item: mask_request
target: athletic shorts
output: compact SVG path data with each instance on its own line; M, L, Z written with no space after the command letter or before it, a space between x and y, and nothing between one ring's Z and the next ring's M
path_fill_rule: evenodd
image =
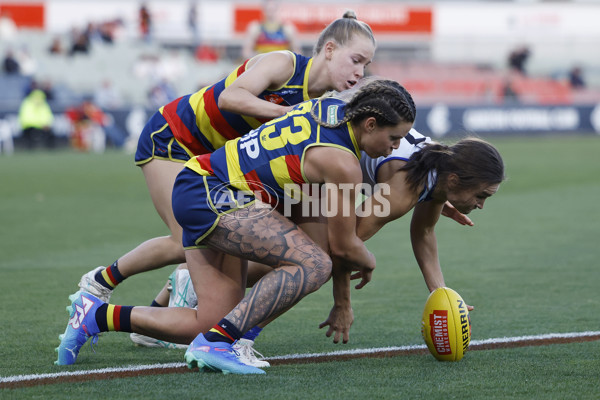
M172 195L172 205L175 218L184 231L182 241L185 249L206 247L201 244L202 240L212 232L217 225L221 216L249 206L256 201L254 196L238 190L222 182L219 178L212 176L203 176L188 168L183 168L175 182Z
M147 163L153 159L157 159L168 160L178 162L185 162L190 159L193 155L186 150L175 138L172 131L167 122L161 113L157 111L149 120L142 131L140 135L135 156L135 164L139 166Z

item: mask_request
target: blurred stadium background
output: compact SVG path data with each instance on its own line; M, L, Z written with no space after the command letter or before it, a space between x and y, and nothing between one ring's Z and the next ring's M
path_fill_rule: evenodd
M412 92L419 110L416 128L433 137L454 136L470 132L485 135L567 133L600 134L600 50L600 1L391 1L281 0L277 11L280 19L294 24L302 53L310 55L318 33L330 22L340 17L348 7L372 27L378 42L378 49L369 73L398 80ZM45 91L53 115L52 130L63 147L70 145L86 151L102 151L107 147L135 150L137 136L151 113L174 98L190 93L223 77L242 61L242 47L247 25L262 16L261 1L223 0L172 0L152 1L106 0L60 0L0 1L0 55L2 59L0 78L0 151L6 154L23 146L23 136L18 117L19 109L26 95L36 88ZM97 133L101 143L83 144L74 140L82 128ZM96 117L79 126L82 106L96 106ZM150 29L145 35L141 24L142 7L149 13Z

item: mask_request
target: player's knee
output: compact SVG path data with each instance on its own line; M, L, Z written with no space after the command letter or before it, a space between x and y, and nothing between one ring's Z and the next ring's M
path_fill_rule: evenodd
M185 252L181 244L181 240L178 240L172 236L166 236L168 245L168 250L164 249L168 252L171 263L172 264L186 263Z
M327 254L323 253L323 257L322 255L313 266L309 267L305 267L305 274L310 279L306 280L310 283L306 287L306 294L312 293L320 288L324 284L328 281L332 271L332 260Z

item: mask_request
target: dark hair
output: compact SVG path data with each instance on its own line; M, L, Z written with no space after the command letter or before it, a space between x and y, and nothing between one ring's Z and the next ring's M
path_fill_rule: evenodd
M331 23L321 32L313 49L313 54L315 55L319 54L327 41L332 40L342 47L353 38L357 34L363 35L371 40L374 46L376 46L376 42L372 31L368 24L357 20L357 17L354 11L349 10L344 13L343 17L336 20Z
M311 110L311 115L319 125L331 128L337 127L349 121L356 123L361 121L369 117L375 117L378 126L394 126L401 122L406 122L413 123L416 116L416 108L413 100L410 94L405 88L395 81L382 79L372 79L356 88L349 91L342 92L340 98L346 102L345 115L343 119L334 124L330 124L320 119L316 114L315 110L323 98L330 97L329 93L318 100L313 106ZM343 99L348 92L353 94L347 101Z
M409 160L400 170L407 171L407 181L410 187L415 190L425 185L429 171L436 170L439 180L445 180L452 172L459 177L459 188L471 188L481 184L500 184L505 178L503 161L497 149L489 143L479 138L469 137L461 140L451 146L435 143L426 143L422 150L414 153Z

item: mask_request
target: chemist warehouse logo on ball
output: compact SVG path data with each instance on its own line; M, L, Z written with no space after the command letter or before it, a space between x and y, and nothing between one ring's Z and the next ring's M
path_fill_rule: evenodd
M439 355L443 355L452 354L452 350L450 342L448 320L448 310L435 310L429 315L430 321L430 334L435 348ZM469 345L470 339L470 334L471 326L467 311L466 304L461 300L457 300L458 304L457 305L460 314L461 338L463 346L463 351L466 351Z
M448 326L448 310L435 310L430 315L431 337L436 351L441 355L451 354L452 352L449 339Z
M276 195L277 191L261 182L253 181L240 181L221 184L211 189L207 201L210 207L218 214L230 212L234 209L245 208L251 203L255 203L254 209L260 211L247 214L247 219L260 218L275 210L289 218L293 215L300 215L304 217L313 217L318 216L331 217L338 216L349 217L355 215L359 217L367 217L373 215L380 217L387 217L390 212L390 205L388 200L385 196L390 194L390 187L386 184L378 184L374 186L363 184L356 185L350 184L285 184L283 199ZM252 190L240 190L239 187L255 188ZM244 217L238 214L240 218Z

